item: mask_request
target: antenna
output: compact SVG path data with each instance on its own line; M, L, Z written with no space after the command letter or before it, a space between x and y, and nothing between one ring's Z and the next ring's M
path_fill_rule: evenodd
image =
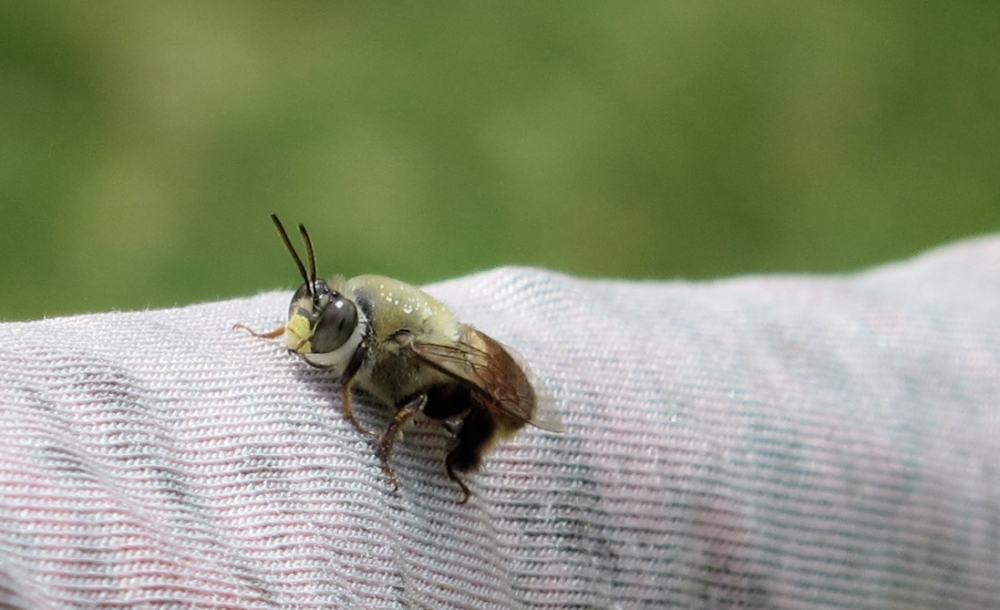
M292 256L300 273L307 287L308 294L313 297L313 291L312 282L315 278L315 262L311 242L308 237L303 226L300 224L300 230L304 237L311 263L312 275L312 281L307 273L302 261L291 242L284 228L276 214L272 213L270 217L277 228L286 247Z
M316 264L312 242L304 225L300 223L298 226L300 233L305 244L310 265L311 281L315 282L317 278Z

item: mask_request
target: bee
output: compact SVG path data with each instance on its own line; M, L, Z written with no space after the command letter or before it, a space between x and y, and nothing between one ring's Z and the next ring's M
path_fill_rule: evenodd
M310 365L332 371L341 381L343 413L360 433L375 440L377 458L395 490L399 484L389 460L392 451L406 424L418 414L441 422L456 440L445 460L445 471L463 492L463 504L472 494L458 473L474 472L481 466L485 454L497 441L508 439L527 424L555 433L564 431L554 402L516 352L471 326L460 322L448 307L416 287L388 277L363 275L348 279L339 276L328 280L318 279L313 244L303 224L298 225L308 259L308 272L276 214L270 215L304 282L293 295L285 324L270 332L259 333L237 324L255 336L272 339L283 335L286 347ZM393 419L381 434L365 429L355 416L352 401L354 387L395 409Z

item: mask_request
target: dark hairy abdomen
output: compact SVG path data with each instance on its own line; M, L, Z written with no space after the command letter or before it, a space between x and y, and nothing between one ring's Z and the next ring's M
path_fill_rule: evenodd
M448 384L431 388L427 391L428 401L423 413L429 418L441 421L463 416L461 426L456 435L457 444L446 458L446 465L451 469L464 472L476 469L481 465L483 451L494 433L496 428L492 417L477 395L469 389L459 384Z

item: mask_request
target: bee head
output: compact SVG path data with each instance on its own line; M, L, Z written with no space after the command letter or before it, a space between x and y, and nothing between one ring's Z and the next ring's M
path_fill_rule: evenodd
M331 352L345 345L357 329L359 320L357 307L353 302L338 292L333 290L325 280L313 280L302 285L296 292L291 301L286 333L286 343L289 349L301 353L314 353L321 354Z
M292 298L285 330L285 341L288 349L299 354L309 363L317 366L343 369L361 342L366 322L353 301L331 287L327 281L317 279L315 258L311 240L304 226L299 223L299 230L305 244L310 267L308 273L276 215L272 214L272 218L304 281Z

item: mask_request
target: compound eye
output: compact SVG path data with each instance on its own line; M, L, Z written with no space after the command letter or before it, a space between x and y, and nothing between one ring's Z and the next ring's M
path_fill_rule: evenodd
M296 291L293 296L291 302L295 303L311 295L308 284L302 284Z
M313 282L311 287L307 284L302 284L296 291L291 300L289 308L289 318L299 315L311 320L310 326L314 326L314 321L319 317L320 313L331 301L334 295L339 296L331 290L327 282L320 280Z
M358 324L358 316L356 307L353 302L335 292L331 292L329 302L322 308L311 339L312 353L325 353L333 351L342 346L350 339Z

